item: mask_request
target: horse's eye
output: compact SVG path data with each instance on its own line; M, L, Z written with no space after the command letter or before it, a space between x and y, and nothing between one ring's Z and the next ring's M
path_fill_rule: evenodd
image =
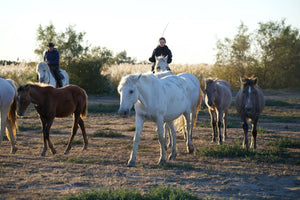
M129 93L131 94L135 91L132 90L130 90Z

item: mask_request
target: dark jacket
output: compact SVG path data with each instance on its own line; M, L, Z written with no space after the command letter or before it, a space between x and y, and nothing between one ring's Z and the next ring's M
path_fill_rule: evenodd
M172 61L172 55L171 50L165 45L164 47L160 47L159 44L153 51L152 55L149 59L150 62L154 62L156 61L155 58L156 57L163 55L164 57L167 56L168 56L168 58L167 63L171 63Z
M59 53L55 47L52 52L48 51L45 52L44 61L48 61L51 63L48 65L53 66L58 69L59 67Z

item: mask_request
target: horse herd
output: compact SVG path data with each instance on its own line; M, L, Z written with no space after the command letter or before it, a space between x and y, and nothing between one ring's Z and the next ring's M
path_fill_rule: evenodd
M192 132L197 120L197 116L203 97L208 109L211 117L212 135L212 141L221 144L226 140L227 134L226 132L228 112L232 101L232 96L230 86L228 82L216 79L205 79L205 96L202 92L199 81L196 76L189 73L173 74L167 64L167 57L156 57L155 74L151 73L124 75L120 81L118 88L120 96L120 107L118 113L123 117L129 116L131 108L135 106L135 133L133 141L133 146L127 166L135 166L138 145L145 120L151 120L155 122L157 126L158 139L160 144L160 153L159 164L166 163L166 147L173 147L168 159L175 159L177 154L176 147L176 132L175 125L183 131L188 153L192 153L194 149L192 142ZM56 151L49 137L50 129L55 117L66 117L73 114L73 125L71 134L65 152L66 155L70 151L73 139L79 126L81 129L84 141L84 145L83 150L87 149L88 141L83 119L87 114L88 101L86 92L81 88L75 85L68 85L68 76L64 74L65 80L64 88L55 88L52 75L44 64L40 64L37 68L40 82L47 81L48 84L30 83L21 86L17 89L13 81L0 78L0 100L1 122L0 142L1 142L5 131L11 144L11 154L17 151L16 143L17 115L23 116L29 104L32 103L39 115L42 126L43 140L44 144L41 156L45 155L48 146L54 155ZM244 132L243 147L248 149L248 119L252 124L252 130L251 147L256 149L256 138L257 132L256 128L259 116L263 109L265 104L264 97L262 91L257 84L257 78L241 78L241 87L236 96L235 105L237 110L240 115ZM221 131L221 126L223 120L223 134ZM167 145L167 139L170 139ZM49 85L50 81L53 86Z

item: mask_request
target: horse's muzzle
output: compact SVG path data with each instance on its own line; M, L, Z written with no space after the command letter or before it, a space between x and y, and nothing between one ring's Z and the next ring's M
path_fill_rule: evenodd
M24 112L20 111L17 111L18 116L24 116Z
M126 110L121 109L123 110L119 110L118 112L120 116L126 118L124 117L128 117L130 113L129 110L130 109L124 109Z

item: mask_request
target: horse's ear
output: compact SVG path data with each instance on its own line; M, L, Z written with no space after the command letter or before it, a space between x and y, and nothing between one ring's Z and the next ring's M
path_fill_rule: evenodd
M218 77L217 79L216 77L214 81L218 81Z
M240 77L240 82L243 83L245 81L243 77Z
M135 79L134 81L135 83L141 78L142 74L139 74Z
M257 85L257 78L253 78L253 84L254 86Z
M164 57L166 58L164 58L166 62L168 60L168 56L168 55Z

